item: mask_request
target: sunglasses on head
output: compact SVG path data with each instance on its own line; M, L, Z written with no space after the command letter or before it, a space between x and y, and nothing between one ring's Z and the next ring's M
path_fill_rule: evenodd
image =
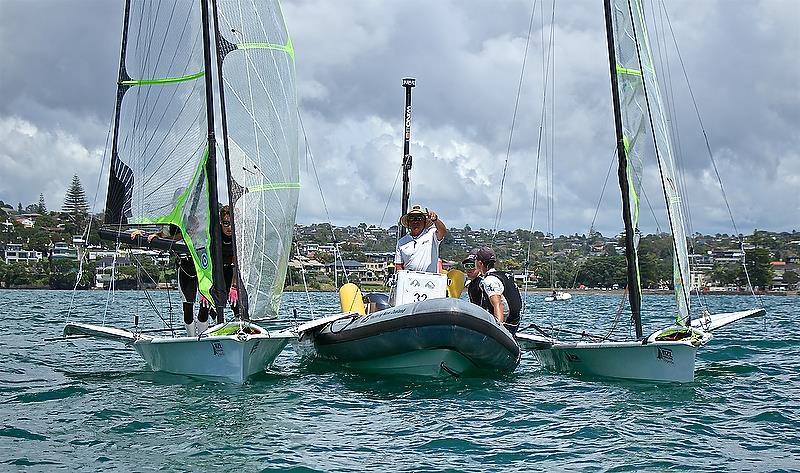
M409 216L408 221L411 222L420 222L425 220L425 217L420 215L417 215L413 216Z

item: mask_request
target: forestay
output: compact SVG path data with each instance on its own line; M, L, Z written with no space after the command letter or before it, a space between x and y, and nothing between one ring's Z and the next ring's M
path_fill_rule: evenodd
M218 0L217 5L218 19L218 59L221 63L221 92L224 97L223 126L229 169L229 192L235 218L235 239L240 286L245 288L251 316L260 317L275 314L279 306L289 255L299 190L297 105L295 79L294 50L278 2L273 0Z

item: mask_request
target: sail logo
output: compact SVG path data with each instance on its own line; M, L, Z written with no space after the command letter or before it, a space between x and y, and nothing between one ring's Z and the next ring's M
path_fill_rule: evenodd
M200 264L203 269L207 269L209 261L208 260L208 255L206 251L202 251L202 253L200 257Z
M658 347L657 359L669 363L673 363L673 354L671 349L669 349Z

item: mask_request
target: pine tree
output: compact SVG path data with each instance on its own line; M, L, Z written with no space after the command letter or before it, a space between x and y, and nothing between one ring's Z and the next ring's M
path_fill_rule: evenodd
M74 175L69 189L66 194L64 204L62 208L62 212L72 217L73 224L74 222L79 228L87 217L89 207L84 190L77 175Z
M44 197L42 193L40 193L38 205L38 213L43 214L47 213Z

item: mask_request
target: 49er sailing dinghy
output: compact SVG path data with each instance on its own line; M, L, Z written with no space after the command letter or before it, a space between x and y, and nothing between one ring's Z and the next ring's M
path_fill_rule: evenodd
M228 195L231 205L233 261L239 294L239 319L226 324L219 315L217 325L196 336L152 336L153 330L141 330L138 316L133 316L132 330L79 323L67 323L63 334L96 337L120 342L133 347L154 370L241 383L251 375L264 370L295 335L287 330L270 331L247 320L276 316L282 294L298 198L298 124L295 82L294 50L277 0L206 0L174 2L166 9L158 1L125 1L124 24L107 202L101 235L122 244L167 248L189 255L196 271L199 291L214 307L223 308L227 299L219 218L214 96L218 95ZM133 229L172 225L181 231L182 242L131 238Z
M766 314L762 308L729 313L711 314L705 312L695 320L690 317L690 271L682 202L677 185L676 169L641 5L641 0L604 0L617 146L619 183L622 195L627 267L627 289L636 335L634 341L589 341L567 342L541 335L518 333L517 338L524 349L532 350L537 359L546 369L557 372L574 372L607 377L667 382L689 382L694 380L696 350L710 341L715 330L741 319ZM644 154L654 150L673 241L673 265L676 324L645 337L642 333L641 312L642 303L637 252L639 203L642 179L642 162Z
M489 376L512 372L518 364L520 357L520 348L512 335L490 314L480 307L458 298L464 287L464 274L453 269L450 275L399 270L394 289L393 305L389 303L390 298L382 294L368 294L362 298L360 290L353 284L345 284L340 291L342 313L306 323L298 327L300 340L312 344L315 357L347 369L381 375L402 375L436 377ZM415 79L403 79L403 85L406 89L402 214L408 210L410 157L409 153L411 114L411 88L415 86Z

